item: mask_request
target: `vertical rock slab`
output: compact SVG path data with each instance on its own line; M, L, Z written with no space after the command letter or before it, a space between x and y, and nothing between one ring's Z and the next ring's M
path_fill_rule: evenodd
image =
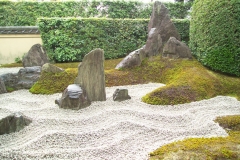
M78 67L78 75L76 79L75 80L75 84L78 84L86 90L87 96L88 97L90 101L105 101L106 99L105 83L104 64L104 51L101 49L96 49L85 55L82 62Z

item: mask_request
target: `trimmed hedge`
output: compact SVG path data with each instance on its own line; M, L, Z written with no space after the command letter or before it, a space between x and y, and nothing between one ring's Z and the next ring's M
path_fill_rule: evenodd
M189 43L189 34L190 20L188 19L172 19L173 22L179 33L181 37L181 41L182 41L187 44Z
M233 75L240 76L240 1L238 0L195 0L191 17L190 30L190 46L194 54L202 64L214 70L219 71Z
M85 54L96 48L100 48L104 50L106 59L111 59L123 57L129 53L141 47L145 44L147 37L147 28L149 19L118 19L96 18L40 18L38 24L41 33L41 37L44 45L51 60L58 62L64 62L81 61ZM182 41L187 41L188 30L189 20L173 20L179 31L182 37L187 38Z
M140 47L144 44L147 37L147 24L149 20L144 19L138 20L117 19L95 18L64 18L66 19L58 18L52 18L50 19L46 18L44 19L39 19L39 27L44 46L45 47L50 58L55 61L58 62L81 61L85 54L96 48L100 48L104 50L106 59L110 59L122 57L128 53Z
M92 1L82 0L84 1L72 2L20 2L0 1L0 26L35 26L37 18L44 17L80 17L84 18L95 17L120 18L141 19L147 19L150 17L152 10L152 3L145 3L133 1L107 1L103 0L99 1ZM170 18L176 18L181 19L187 17L188 11L191 7L192 3L164 3L169 10Z

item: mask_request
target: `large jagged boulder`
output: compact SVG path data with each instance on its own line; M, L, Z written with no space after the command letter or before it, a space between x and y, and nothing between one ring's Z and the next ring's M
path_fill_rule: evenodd
M4 82L0 77L0 94L5 93L7 92Z
M75 80L75 84L78 84L86 90L87 96L90 100L91 101L105 101L106 99L105 83L104 64L104 51L101 49L96 49L85 55L82 62L78 67L78 75L76 79Z
M4 74L0 76L0 79L2 79L6 87L7 87L11 88L15 90L24 89L30 89L35 82L37 82L41 74L41 67L39 66L35 66L33 67L29 67L21 68L18 73L10 73Z
M179 41L174 37L170 37L170 38L165 45L163 49L163 57L173 58L176 59L181 58L185 58L192 59L192 55L190 50L188 46L184 43L180 41Z
M24 55L22 62L23 62L23 66L26 67L39 66L43 66L44 64L49 62L45 49L43 48L41 44L36 44L32 46L26 55Z
M42 71L53 73L57 73L65 71L63 69L53 65L54 64L47 63L42 66Z
M9 115L5 117L1 117L0 122L0 135L6 134L19 131L32 122L32 120L21 113L19 112L15 113Z
M78 85L76 84L72 84L68 86L64 91L61 98L59 100L55 100L55 103L59 105L60 108L69 109L77 110L83 108L84 108L90 105L91 103L91 102L88 98L85 90Z
M179 40L181 39L180 35L177 30L175 26L171 20L168 9L166 8L164 4L158 1L155 1L153 6L152 15L151 13L151 18L148 25L148 32L150 32L152 28L156 28L155 30L156 33L160 34L162 41L163 46L168 40L170 37L174 37Z

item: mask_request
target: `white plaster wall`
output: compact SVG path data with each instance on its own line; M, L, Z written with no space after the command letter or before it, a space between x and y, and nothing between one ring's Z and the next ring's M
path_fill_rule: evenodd
M21 59L23 55L28 52L33 45L38 43L42 45L42 41L40 35L36 34L37 35L29 34L30 35L26 34L21 35L17 34L16 35L12 34L3 34L1 35L0 36L0 64L14 63L15 62L15 58L20 57Z

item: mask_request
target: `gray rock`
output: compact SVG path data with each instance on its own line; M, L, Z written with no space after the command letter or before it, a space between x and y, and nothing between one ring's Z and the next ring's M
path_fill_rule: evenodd
M148 57L154 56L160 54L160 52L162 49L163 44L162 43L162 39L160 33L159 34L156 28L151 28L151 29L148 34L148 38L144 49L145 53Z
M75 84L78 84L86 90L87 94L87 96L90 100L91 101L105 101L106 99L105 83L104 64L104 54L103 50L99 49L96 49L85 55L82 62L78 67L78 75L76 79L75 80Z
M63 72L64 70L63 69L53 65L49 63L47 63L42 66L42 71L48 72L55 73Z
M171 20L168 9L164 6L164 4L158 1L155 1L153 6L152 15L151 13L151 18L148 25L148 32L150 32L152 28L156 28L156 30L155 32L161 35L162 43L163 45L167 42L170 37L174 37L179 40L181 38L175 26Z
M88 98L86 94L86 91L79 86L80 85L75 84L71 84L65 89L62 95L61 99L57 100L55 100L55 103L59 105L60 108L69 109L77 110L83 108L84 108L90 105L91 103L91 102Z
M4 82L0 77L0 94L5 93L7 92Z
M129 68L135 66L140 66L142 61L145 57L145 53L143 49L145 46L132 52L121 61L115 68L116 69L125 68Z
M6 89L7 87L9 88L13 88L11 89L17 90L19 88L17 84L18 84L19 78L17 73L7 73L0 76L0 77L3 81L5 85Z
M116 89L113 95L113 100L116 101L122 101L127 100L132 98L128 95L128 90L126 89Z
M6 134L19 131L25 127L25 126L29 125L32 121L31 119L23 115L22 113L18 112L16 113L15 113L1 119L0 120L0 135L5 134Z
M6 87L7 87L11 88L15 90L24 89L30 89L35 82L37 82L40 76L41 72L41 67L39 66L35 66L33 67L29 67L21 68L18 73L10 73L4 74L0 76L0 79L2 79Z
M44 64L49 62L45 49L40 45L42 44L36 44L32 46L26 55L24 55L22 62L23 60L23 66L26 67L39 66L43 66Z
M166 44L165 45L163 51L163 57L174 58L174 59L181 58L185 58L192 59L192 55L190 50L188 46L184 43L180 41L179 41L174 37L170 37L170 38Z

